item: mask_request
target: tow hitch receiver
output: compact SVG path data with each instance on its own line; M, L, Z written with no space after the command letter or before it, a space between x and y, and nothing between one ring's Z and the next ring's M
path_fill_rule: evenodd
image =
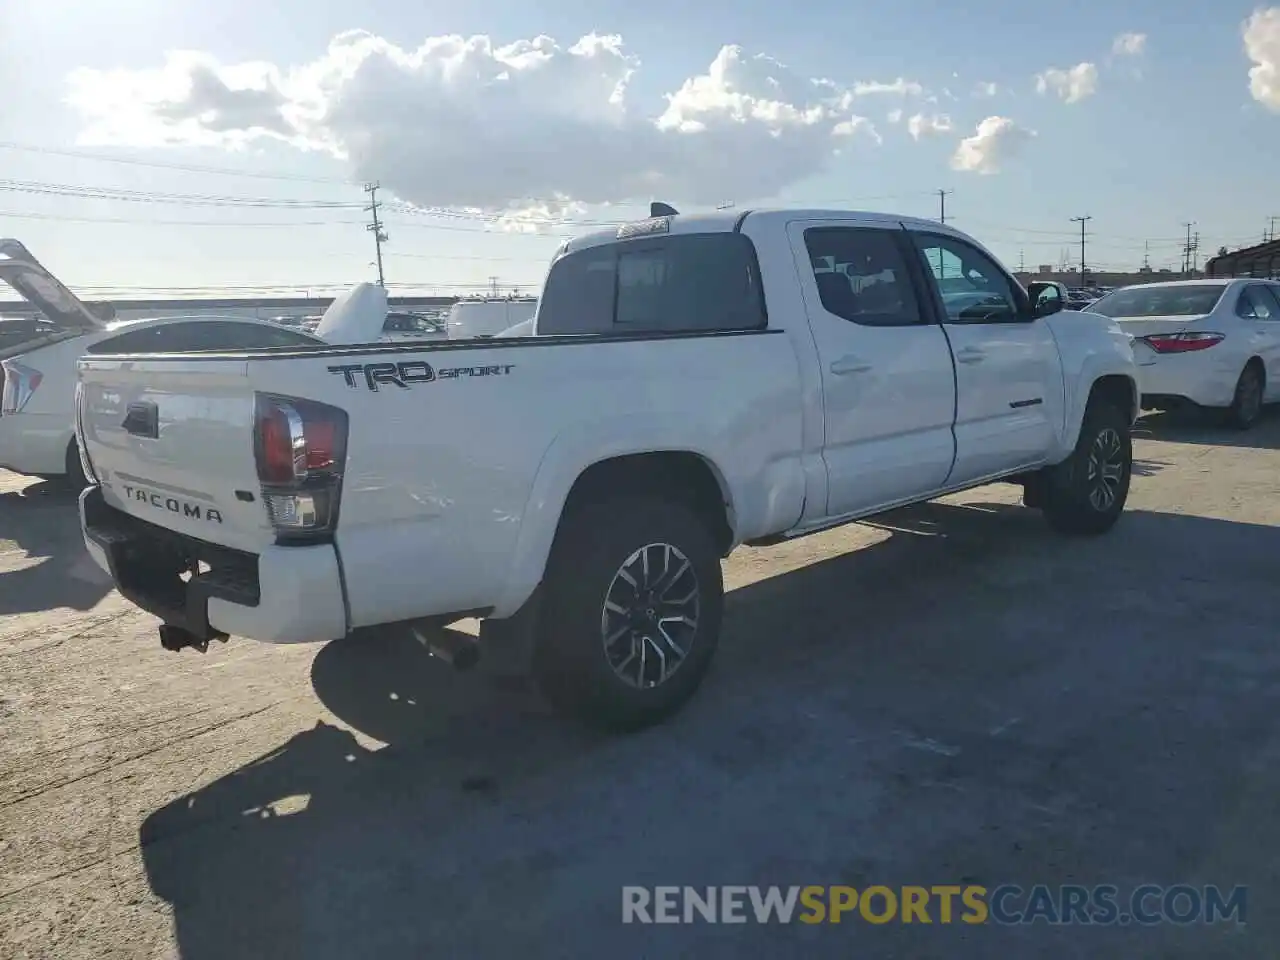
M182 627L162 623L159 628L159 635L161 644L164 649L175 652L190 648L194 649L201 653L206 653L211 639L216 639L222 642L227 642L228 634L214 632L211 637L202 639L190 631Z
M479 659L479 646L476 641L444 627L452 619L436 618L427 618L409 624L410 633L429 653L460 672L469 670L476 665Z

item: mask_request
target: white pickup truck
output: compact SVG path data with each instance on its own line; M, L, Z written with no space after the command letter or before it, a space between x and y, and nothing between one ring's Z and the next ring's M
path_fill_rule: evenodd
M769 544L992 481L1013 481L1060 532L1094 534L1109 530L1124 508L1131 476L1130 431L1139 410L1130 340L1107 317L1058 313L1062 300L1023 289L987 250L950 226L898 216L813 209L659 216L565 242L551 265L529 338L278 348L221 354L94 356L80 360L76 428L89 483L80 501L85 545L127 598L158 616L166 648L198 647L231 634L269 642L327 641L373 625L420 627L479 616L481 645L529 639L532 672L554 704L592 722L629 729L658 721L687 701L703 678L719 638L723 598L721 559L740 544ZM475 643L438 629L432 650L456 661L473 661Z

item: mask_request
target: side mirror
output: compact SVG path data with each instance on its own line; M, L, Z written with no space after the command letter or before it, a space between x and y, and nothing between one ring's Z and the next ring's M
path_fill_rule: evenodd
M1028 294L1032 304L1033 315L1037 318L1049 316L1062 311L1065 305L1060 288L1055 283L1041 281L1031 283L1028 287Z

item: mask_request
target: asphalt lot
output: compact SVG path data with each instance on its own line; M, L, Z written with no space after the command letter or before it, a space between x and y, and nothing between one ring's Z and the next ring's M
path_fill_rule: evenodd
M741 552L729 561L726 631L716 667L694 703L669 725L623 740L586 735L551 716L530 693L482 673L457 676L409 642L378 636L326 646L275 648L235 640L204 655L161 651L150 619L111 594L79 544L72 502L51 485L0 474L0 957L247 959L251 958L684 956L1274 958L1280 938L1280 657L1275 626L1280 609L1280 415L1242 436L1160 416L1144 420L1130 509L1110 536L1085 542L1059 538L1004 485L980 490L781 547ZM1003 884L1248 884L1248 925L1072 928L944 925L622 926L623 884Z

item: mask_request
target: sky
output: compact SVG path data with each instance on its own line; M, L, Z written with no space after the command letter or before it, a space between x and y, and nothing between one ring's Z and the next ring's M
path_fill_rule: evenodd
M1274 170L1280 153L1280 7L1230 0L1084 0L1078 5L1007 0L767 3L762 0L540 0L447 4L438 0L275 0L270 4L240 0L0 0L0 83L17 94L0 101L0 234L16 237L72 287L91 297L322 293L377 276L364 183L377 182L386 234L384 271L391 292L455 293L486 287L535 293L560 238L642 215L653 198L692 212L722 205L835 207L937 217L944 190L947 220L985 243L1013 269L1080 259L1079 217L1087 216L1086 260L1094 269L1179 268L1188 221L1199 238L1198 257L1259 241L1280 215Z

